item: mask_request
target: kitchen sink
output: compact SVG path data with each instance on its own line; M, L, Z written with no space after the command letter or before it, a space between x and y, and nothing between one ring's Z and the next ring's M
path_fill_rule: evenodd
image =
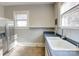
M51 55L60 56L79 56L79 48L74 45L71 43L65 40L60 39L62 38L56 37L47 37L46 43L49 45L45 45L49 47L50 48L46 48L49 49Z

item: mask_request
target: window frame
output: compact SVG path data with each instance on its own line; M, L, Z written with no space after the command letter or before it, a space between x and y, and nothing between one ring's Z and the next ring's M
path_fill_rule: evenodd
M25 10L27 11L14 11L13 14L15 26L15 28L29 28L29 11ZM16 20L16 14L20 14L20 13L24 14L22 13L27 14L27 20ZM26 21L27 23L27 25L25 26L17 26L17 21Z

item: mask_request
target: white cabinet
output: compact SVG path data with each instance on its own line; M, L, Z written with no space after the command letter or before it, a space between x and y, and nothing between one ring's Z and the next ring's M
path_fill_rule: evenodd
M45 49L45 56L49 56L48 53L46 46Z
M73 3L71 4L71 3L70 4L68 3L68 5L63 5L63 7L61 7L61 9L60 9L61 11L60 11L60 16L61 18L60 19L61 19L61 27L71 27L72 29L73 27L79 27L79 6L78 3ZM63 8L63 10L61 10ZM66 7L68 7L66 8ZM73 5L72 5L73 4ZM71 8L72 7L72 8ZM68 8L68 9L67 9Z
M62 3L60 11L60 14L62 14L75 6L79 4L79 2L66 2Z

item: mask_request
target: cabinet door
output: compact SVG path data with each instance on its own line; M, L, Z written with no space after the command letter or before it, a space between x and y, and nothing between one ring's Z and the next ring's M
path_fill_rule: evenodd
M61 6L60 10L60 14L62 14L75 6L79 4L79 2L64 2Z
M46 46L45 49L45 56L48 56L48 52Z
M69 22L69 26L79 27L79 6L75 7L75 8L71 10Z
M70 15L67 14L65 14L61 16L61 26L68 26L68 18L69 20L68 16Z
M79 27L79 6L77 6L75 7L62 15L61 16L62 24L60 25L65 26L69 27L67 26L72 27Z

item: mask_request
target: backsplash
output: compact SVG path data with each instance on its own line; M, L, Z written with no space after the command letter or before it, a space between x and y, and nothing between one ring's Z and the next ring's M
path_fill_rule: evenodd
M63 32L63 36L65 36L75 41L79 42L79 29L64 29ZM60 29L58 29L58 33L62 35L62 30Z

